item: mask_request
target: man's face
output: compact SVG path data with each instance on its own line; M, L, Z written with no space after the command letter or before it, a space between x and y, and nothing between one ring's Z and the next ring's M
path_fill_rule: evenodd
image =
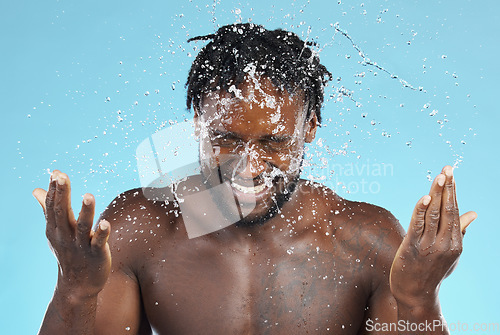
M200 110L196 112L195 121L200 137L200 160L202 164L202 172L210 184L226 181L230 183L233 199L218 199L223 202L236 200L243 224L262 222L270 218L288 199L299 176L305 142L311 142L315 134L317 123L315 114L306 121L306 113L302 94L289 95L286 91L282 92L276 89L269 79L262 77L253 77L248 79L237 88L229 88L234 94L224 91L217 91L204 96Z

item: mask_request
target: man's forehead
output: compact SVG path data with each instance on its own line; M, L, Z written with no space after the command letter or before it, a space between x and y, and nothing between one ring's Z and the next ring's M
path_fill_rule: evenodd
M304 105L302 100L297 96L256 96L251 94L239 96L233 96L227 92L215 92L204 99L201 113L206 121L226 124L230 124L234 122L240 122L264 125L275 127L285 126L288 124L294 124L305 116Z
M227 113L244 110L258 110L263 111L269 114L275 114L280 112L284 109L303 112L304 103L303 92L290 93L283 89L277 88L268 77L260 76L247 76L243 82L238 85L230 85L228 89L215 90L204 95L201 105L202 112L208 109L212 109L216 108L218 112Z
M265 101L280 103L285 103L297 95L302 96L302 91L300 90L290 92L282 87L278 87L274 84L273 80L265 75L253 72L251 74L247 74L240 83L228 83L226 89L216 90L204 95L207 96L213 96L223 98L231 97L236 99L240 99L249 102L259 103Z

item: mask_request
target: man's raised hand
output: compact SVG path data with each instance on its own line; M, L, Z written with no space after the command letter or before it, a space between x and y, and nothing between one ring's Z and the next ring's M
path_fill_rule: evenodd
M109 275L111 266L111 256L109 246L107 242L111 228L109 222L102 220L94 232L92 229L95 205L95 198L90 194L85 194L83 198L82 209L76 221L71 206L71 192L70 181L67 175L55 169L51 175L48 192L40 188L34 189L33 194L43 208L46 220L46 233L50 246L58 261L59 271L57 290L63 290L68 297L76 299L92 297L101 291L105 284Z
M410 307L435 307L438 301L438 292L441 282L454 270L462 250L462 240L466 228L478 215L474 212L468 212L459 217L459 212L456 198L455 181L453 175L453 167L445 166L440 174L434 179L429 194L421 198L415 206L408 231L396 254L391 270L390 280L391 290L398 303Z

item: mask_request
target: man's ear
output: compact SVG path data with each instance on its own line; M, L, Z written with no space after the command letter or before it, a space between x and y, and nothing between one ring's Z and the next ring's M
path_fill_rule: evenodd
M315 112L312 112L307 121L305 127L306 127L305 132L305 141L306 143L310 143L314 140L318 126L318 122L317 117Z
M200 132L200 128L199 123L200 121L199 116L200 114L198 110L198 107L193 107L194 113L193 121L194 123L194 134L196 139L199 139Z

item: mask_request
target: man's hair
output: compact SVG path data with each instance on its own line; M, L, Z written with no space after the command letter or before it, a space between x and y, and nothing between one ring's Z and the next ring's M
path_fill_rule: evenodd
M190 38L187 42L199 40L211 40L207 45L203 47L192 64L186 83L187 91L187 108L195 107L199 108L204 95L212 91L224 90L228 91L232 84L236 87L244 81L247 74L254 73L266 76L280 90L285 89L290 95L302 91L307 105L307 118L314 112L321 123L321 110L324 94L324 87L331 77L325 66L320 63L319 56L308 47L315 43L302 41L295 33L282 30L267 30L263 26L250 23L225 25L214 34Z

